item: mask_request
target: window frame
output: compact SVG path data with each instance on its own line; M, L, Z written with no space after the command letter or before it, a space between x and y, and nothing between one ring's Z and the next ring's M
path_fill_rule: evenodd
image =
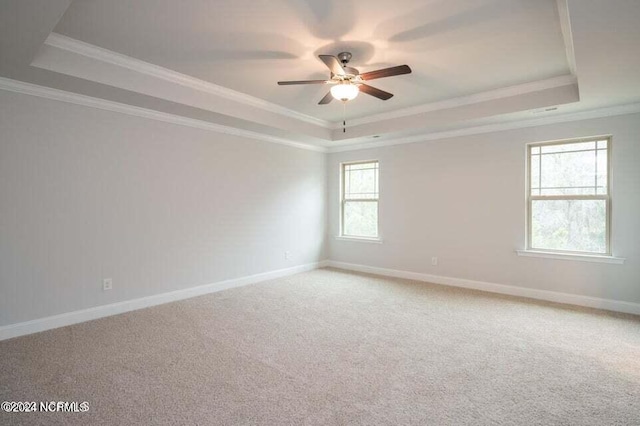
M612 135L597 136L539 142L528 143L526 153L527 157L526 188L526 250L532 252L539 252L543 253L590 256L612 256L611 237L611 209L612 155ZM592 142L596 143L596 156L598 150L597 145L597 141L607 140L607 179L606 194L582 195L532 195L532 169L531 165L532 155L532 148L557 145L564 145L576 143ZM551 249L532 247L532 204L534 200L605 200L606 204L605 234L606 252L595 252Z
M340 163L340 199L339 234L337 239L370 241L377 242L381 242L380 221L380 184L379 180L380 172L380 161L376 159L371 159L367 160L363 160L344 162ZM377 230L377 236L373 237L365 236L361 236L345 234L344 229L344 220L345 204L348 202L376 202ZM357 199L345 199L346 185L345 172L346 166L362 164L367 164L370 163L377 163L376 186L377 184L377 198Z

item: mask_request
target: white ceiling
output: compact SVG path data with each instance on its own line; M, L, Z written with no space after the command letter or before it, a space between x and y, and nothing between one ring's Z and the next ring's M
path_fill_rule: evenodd
M242 92L311 116L332 121L342 120L342 104L335 102L326 106L316 105L328 88L321 86L278 87L275 81L294 79L324 79L329 73L317 58L317 54L335 54L346 49L354 54L352 64L362 72L405 63L412 67L414 74L378 80L373 85L396 95L386 103L363 94L347 106L347 118L356 118L514 85L570 74L556 0L371 0L367 1L303 0L83 0L72 3L54 30L63 35Z
M398 0L394 2L375 0L234 0L4 0L0 2L0 90L9 90L234 134L316 150L342 150L441 138L452 135L640 112L640 0ZM326 86L278 87L275 81L289 79L325 78L328 74L316 54L351 50L354 55L353 65L364 71L407 63L415 73L375 81L375 85L397 95L386 103L362 94L347 106L347 133L338 124L342 117L341 103L317 106Z

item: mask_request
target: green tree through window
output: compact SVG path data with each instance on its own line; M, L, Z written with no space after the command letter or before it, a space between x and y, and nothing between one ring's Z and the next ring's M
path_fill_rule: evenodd
M529 169L528 212L528 249L602 254L610 254L609 239L609 217L610 205L609 182L610 138L593 138L595 139L535 144L528 145Z
M366 161L368 162L350 163L342 164L341 173L342 190L341 211L341 235L353 237L378 238L378 181L379 169L377 161Z

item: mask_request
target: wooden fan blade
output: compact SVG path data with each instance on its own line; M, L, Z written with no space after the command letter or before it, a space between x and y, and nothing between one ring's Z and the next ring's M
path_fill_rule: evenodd
M329 55L319 55L319 57L323 62L330 70L333 74L342 76L346 75L339 60L335 56Z
M382 100L387 100L394 96L394 95L390 93L365 84L360 84L359 87L360 92L363 92L369 95L373 96Z
M318 104L321 105L327 104L331 102L333 99L331 92L328 92L320 101Z
M328 80L305 80L301 81L280 81L276 84L281 85L290 85L311 84L326 84Z
M364 80L369 80L387 77L399 75L408 74L412 72L411 68L407 65L400 65L402 66L397 66L378 70L364 73L359 76Z

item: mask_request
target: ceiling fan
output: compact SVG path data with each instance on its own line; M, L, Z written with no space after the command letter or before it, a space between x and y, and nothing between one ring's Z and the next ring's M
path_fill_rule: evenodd
M326 55L319 55L319 57L331 72L330 79L324 80L284 81L279 81L278 85L322 84L328 84L332 85L331 89L319 102L320 105L328 104L334 99L340 100L344 102L354 99L360 91L382 100L389 100L394 94L375 88L365 83L374 79L412 73L411 68L407 65L403 65L367 72L362 74L355 68L347 66L352 57L351 52L340 52L338 56Z

